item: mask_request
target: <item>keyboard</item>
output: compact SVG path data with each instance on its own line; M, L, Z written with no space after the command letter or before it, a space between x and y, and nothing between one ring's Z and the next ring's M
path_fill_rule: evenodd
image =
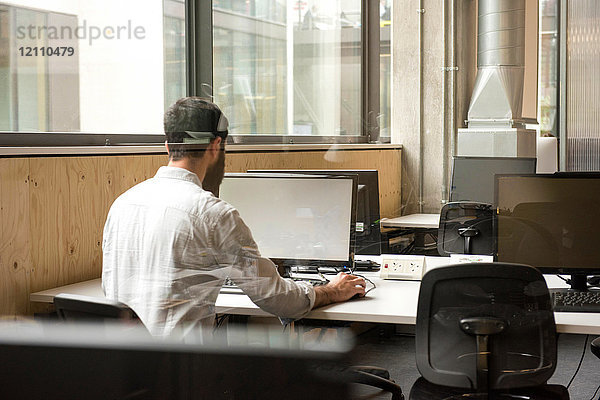
M550 290L553 306L553 310L557 312L595 312L600 313L600 290L586 291L574 291L563 289Z
M328 281L318 278L309 278L305 277L291 276L291 279L295 281L299 281L306 282L310 283L313 286L318 286L326 284Z
M318 266L314 265L296 265L290 267L290 273L311 274L316 274L320 273L329 274L336 274L342 269L331 266L322 265Z
M318 286L326 284L328 281L324 280L319 276L312 275L306 276L308 274L293 274L291 277L292 280L297 281L309 282L313 286ZM225 294L244 294L242 290L229 278L226 278L224 283L220 290L220 293Z

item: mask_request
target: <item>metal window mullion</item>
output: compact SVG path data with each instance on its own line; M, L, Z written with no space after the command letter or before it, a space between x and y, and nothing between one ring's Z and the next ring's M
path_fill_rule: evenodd
M558 84L559 98L559 108L558 112L559 120L559 130L558 134L559 148L559 171L567 171L567 120L566 116L567 104L567 44L568 46L567 37L567 6L568 8L567 0L561 0L559 8L559 38L558 50L560 54L559 61L559 80Z
M374 1L362 0L362 29L361 33L362 39L362 88L362 134L368 137L368 142L375 142L379 140L380 131L378 123L378 117L380 110L380 25L379 2Z
M195 96L212 97L213 93L213 35L212 0L186 0L186 70L187 76L186 83L188 96Z

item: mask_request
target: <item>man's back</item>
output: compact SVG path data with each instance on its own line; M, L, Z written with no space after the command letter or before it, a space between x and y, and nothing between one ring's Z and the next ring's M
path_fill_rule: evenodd
M103 247L103 287L107 297L125 303L136 312L153 335L161 336L170 335L175 328L193 328L198 324L212 324L215 312L214 305L220 289L226 277L231 277L257 305L269 312L284 317L296 318L306 314L315 302L312 288L279 277L273 263L269 260L261 257L250 231L233 207L204 190L196 174L181 168L161 167L155 177L134 187L119 197L111 207L104 230Z
M215 251L221 245L214 243L216 226L223 214L232 211L232 207L203 190L196 175L183 169L163 166L154 177L132 188L119 197L112 206L104 229L103 286L107 297L116 299L127 304L136 311L147 327L156 335L169 334L172 328L182 320L200 320L214 316L214 303L224 279L228 276L229 261Z

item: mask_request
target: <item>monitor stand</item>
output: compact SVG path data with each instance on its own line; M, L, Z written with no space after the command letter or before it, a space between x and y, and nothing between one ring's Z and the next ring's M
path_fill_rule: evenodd
M570 279L570 288L559 288L551 289L550 292L565 292L570 291L585 292L594 290L595 292L599 288L595 285L591 287L589 286L589 282L588 278L595 275L590 276L586 274L571 274Z
M572 274L570 279L571 283L570 282L571 288L569 289L576 291L587 291L588 289L587 278L589 277L585 274Z

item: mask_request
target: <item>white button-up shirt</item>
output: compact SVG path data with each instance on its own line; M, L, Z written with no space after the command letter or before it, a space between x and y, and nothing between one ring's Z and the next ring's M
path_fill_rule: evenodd
M310 285L281 278L271 260L261 257L250 231L235 208L204 190L197 175L187 170L174 167L161 167L155 176L135 186L120 196L112 205L104 228L102 285L107 298L123 302L135 311L152 334L158 336L170 335L175 328L185 327L185 331L197 325L212 324L215 316L215 302L225 278L229 277L261 308L282 318L301 318L311 310L315 300L314 289Z

